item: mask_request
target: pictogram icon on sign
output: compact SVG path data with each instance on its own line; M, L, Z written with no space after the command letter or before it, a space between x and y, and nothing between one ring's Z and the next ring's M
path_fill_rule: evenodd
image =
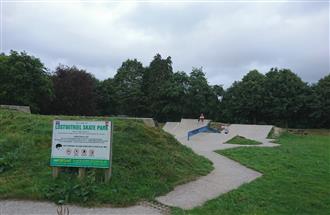
M66 151L66 153L67 155L71 155L72 149L71 148L67 148Z
M82 157L83 156L87 156L87 150L86 149L82 149L81 152Z

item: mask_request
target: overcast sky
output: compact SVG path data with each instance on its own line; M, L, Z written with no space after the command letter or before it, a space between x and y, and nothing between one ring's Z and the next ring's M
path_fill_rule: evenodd
M40 58L47 68L53 70L60 63L71 66L75 65L86 70L102 80L113 76L123 61L129 58L136 58L146 66L150 63L156 53L160 53L163 57L172 56L174 71L179 71L191 72L192 67L202 67L211 84L222 84L226 87L230 86L234 80L240 80L249 70L256 69L265 74L271 67L288 68L299 75L305 82L315 82L330 72L329 64L329 2L325 1L295 2L231 2L191 2L133 3L106 2L90 3L86 2L44 1L40 2L8 1L2 1L2 11L1 15L2 31L2 44L1 51L8 53L10 49L26 52Z

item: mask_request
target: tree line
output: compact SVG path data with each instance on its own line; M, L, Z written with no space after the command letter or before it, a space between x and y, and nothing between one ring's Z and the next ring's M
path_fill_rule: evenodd
M235 82L227 89L223 89L222 85L210 85L202 68L193 68L189 74L182 71L173 72L171 57L163 58L157 53L147 67L135 59L129 59L122 63L114 77L102 81L97 79L85 70L72 66L60 65L51 73L39 59L24 52L11 51L8 55L0 53L0 104L29 105L33 113L72 115L103 115L107 116L120 115L139 117L152 117L158 121L177 121L183 118L196 118L202 113L213 120L232 123L272 124L284 127L330 127L330 73L314 84L305 83L299 76L288 69L272 68L264 75L256 70L249 71L241 80Z

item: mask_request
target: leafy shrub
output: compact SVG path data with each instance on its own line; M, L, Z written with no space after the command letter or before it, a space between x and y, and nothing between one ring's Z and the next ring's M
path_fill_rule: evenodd
M44 189L44 193L46 198L53 201L57 203L61 202L66 203L74 201L81 201L88 204L88 201L92 198L95 193L96 189L95 180L95 176L94 172L88 172L87 177L78 182L77 180L77 176L73 175L68 176L68 175L63 176L68 180L55 180L54 182Z

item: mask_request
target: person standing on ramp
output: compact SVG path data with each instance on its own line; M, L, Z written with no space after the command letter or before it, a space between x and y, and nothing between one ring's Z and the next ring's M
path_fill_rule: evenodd
M202 124L204 122L204 118L205 118L203 113L202 112L198 120L199 123L201 120Z

